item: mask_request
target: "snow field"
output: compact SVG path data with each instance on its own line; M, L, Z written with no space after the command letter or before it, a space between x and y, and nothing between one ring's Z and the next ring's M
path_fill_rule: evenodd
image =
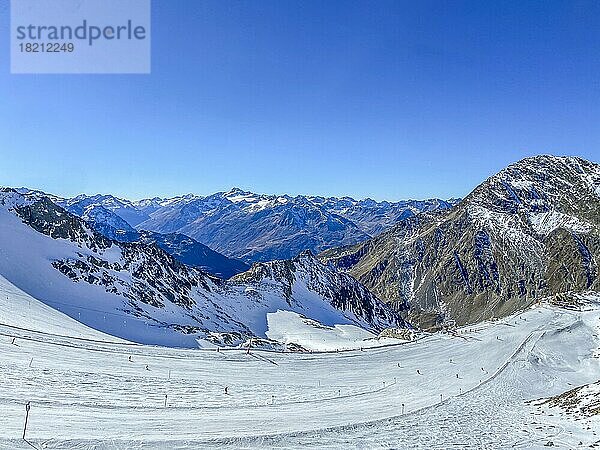
M25 448L22 436L26 402L31 402L27 439L35 446L50 448L157 448L273 446L296 448L307 445L341 448L361 442L368 447L421 448L449 448L448 429L461 437L464 448L497 448L509 442L527 447L531 434L536 445L548 437L567 444L588 435L568 419L526 405L524 401L567 391L570 385L588 384L600 378L599 364L592 354L598 347L597 329L600 310L574 312L543 306L503 320L460 329L456 335L436 334L402 345L339 352L299 354L236 350L187 350L131 344L96 332L20 293L5 282L0 284L0 315L6 322L0 329L0 407L2 413L0 448ZM502 415L498 426L487 423L483 414ZM591 429L600 431L597 422L591 422Z

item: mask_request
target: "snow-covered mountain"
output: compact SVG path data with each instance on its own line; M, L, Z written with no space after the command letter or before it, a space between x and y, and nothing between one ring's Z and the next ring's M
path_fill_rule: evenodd
M99 206L113 212L131 226L133 226L145 220L149 217L148 212L153 210L155 204L151 202L144 202L140 204L129 200L123 199L110 195L102 195L100 194L89 196L82 194L73 198L69 199L54 197L50 197L53 201L74 214L81 216L88 207Z
M373 294L353 278L345 273L341 273L332 266L324 265L316 259L309 249L290 260L281 260L264 263L255 263L250 270L234 277L231 281L252 287L246 289L251 293L253 288L260 288L266 281L272 285L276 285L283 294L287 303L292 304L299 298L315 293L328 301L335 308L342 311L350 310L376 329L384 329L394 322L394 314L390 314L389 308L384 306ZM320 311L313 311L318 316Z
M191 347L208 342L233 344L255 336L267 339L268 324L267 315L279 311L291 311L326 326L351 325L376 332L390 326L405 326L399 316L353 279L320 262L307 252L290 261L270 263L281 270L265 271L256 265L248 275L225 282L202 271L179 262L161 248L149 235L135 242L119 242L103 236L82 219L60 207L47 198L35 193L23 194L5 188L0 193L0 275L24 292L94 328L116 336L139 342Z
M373 237L390 228L402 220L420 213L448 209L459 203L461 199L450 199L446 201L438 199L419 200L410 200L395 202L377 202L371 199L357 200L347 197L339 198L309 197L311 202L322 207L326 210L345 218L358 225L361 230Z
M204 197L190 195L166 199L155 198L133 202L106 195L82 196L58 201L65 208L80 215L77 211L93 205L102 207L112 211L138 230L148 230L164 234L179 233L189 236L222 254L249 262L291 258L304 250L318 252L333 247L361 242L381 232L401 220L420 212L450 208L457 200L446 201L438 200L387 202L378 202L368 199L358 201L348 197L334 198L280 195L260 195L235 188L228 192L222 192Z
M600 169L598 165L578 158L538 156L515 163L483 183L462 201L433 201L392 203L316 197L265 196L238 190L201 197L191 195L169 199L151 199L134 202L103 196L52 199L86 220L90 227L127 248L153 247L164 250L180 262L209 270L209 265L194 264L193 260L210 259L201 243L178 232L198 233L228 254L238 253L248 259L278 259L279 254L290 254L309 259L318 269L320 283L314 284L315 272L305 271L297 258L257 265L226 283L219 282L200 270L217 297L203 293L202 298L253 298L257 274L266 274L258 289L278 287L273 297L293 304L290 295L298 279L330 304L345 305L332 297L329 289L336 289L341 298L350 298L351 308L373 327L375 323L367 311L378 309L370 306L378 297L414 322L427 326L438 326L443 323L472 323L520 310L542 297L562 292L598 289L598 260L600 253ZM325 265L318 265L309 250L326 248L337 243L352 243L366 239L362 243L330 249L321 254L320 259L352 275L372 292L356 290L351 281ZM246 319L232 312L225 320L247 324ZM395 221L395 226L373 238L367 237ZM132 217L135 210L137 215L132 228L119 213ZM30 198L44 199L42 193L29 193ZM138 289L132 297L144 296L144 289ZM202 324L198 329L222 329ZM226 277L242 270L238 268L221 276ZM229 332L243 333L249 330L233 329ZM235 287L244 286L242 295ZM140 230L156 228L159 232ZM364 299L367 307L359 306Z
M227 257L185 235L178 233L163 234L144 230L137 231L115 213L99 205L88 205L80 216L98 232L108 238L121 242L140 242L149 245L156 245L179 261L187 265L201 269L220 278L227 279L250 268L249 265L240 260ZM78 215L76 211L69 211Z
M67 210L72 213L82 218L96 230L108 238L124 242L132 242L138 239L138 232L123 219L120 216L103 206L95 204L91 204L82 208L75 207Z
M443 322L473 323L492 317L504 316L525 307L542 297L561 292L600 289L598 266L600 259L600 166L580 158L568 157L538 156L515 163L482 183L455 208L407 218L390 230L369 241L355 246L327 251L321 257L348 271L377 295L400 310L407 310L410 318L425 325L434 325Z
M229 258L217 252L189 237L178 233L173 233L165 235L158 233L141 230L137 230L116 213L109 209L117 204L116 210L123 209L123 205L132 204L109 196L95 197L98 202L88 202L86 197L83 201L73 201L54 196L49 196L40 191L35 191L24 188L16 190L21 193L34 195L39 198L46 197L69 212L82 218L95 230L107 238L121 242L142 242L149 245L153 244L158 246L179 261L187 265L201 269L220 278L227 279L234 275L248 270L250 266L242 261L233 258ZM152 202L157 200L148 200Z

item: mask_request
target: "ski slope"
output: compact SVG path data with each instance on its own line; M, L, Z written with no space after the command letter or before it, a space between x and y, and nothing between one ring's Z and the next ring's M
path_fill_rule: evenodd
M437 334L406 344L360 350L300 354L234 350L193 350L156 347L130 343L98 333L47 307L0 279L0 393L0 448L132 448L299 447L470 448L541 447L549 441L568 449L600 440L600 421L593 419L575 421L554 408L531 405L525 401L551 396L600 379L600 367L596 358L600 308L578 313L544 305L504 320L463 329L455 335ZM27 434L28 443L22 440L26 401L31 403Z
M16 287L0 275L0 328L3 333L15 333L20 328L32 331L56 335L65 335L85 339L98 340L119 343L128 342L95 330L70 318L64 314L32 297Z

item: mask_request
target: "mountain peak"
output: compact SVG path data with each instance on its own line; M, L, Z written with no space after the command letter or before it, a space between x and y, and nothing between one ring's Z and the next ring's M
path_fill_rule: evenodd
M582 158L574 156L557 156L545 154L525 158L508 166L496 175L498 177L509 175L520 175L524 172L538 172L541 179L544 177L549 180L551 172L555 176L561 176L569 172L577 177L587 174L592 174L600 172L600 165Z
M581 204L584 198L600 198L600 165L581 158L568 156L540 155L523 159L507 167L489 178L466 197L462 204L467 208L473 205L478 205L495 211L540 213L558 209L572 215L577 215L579 211L585 211Z
M506 315L529 306L537 299L561 292L600 288L600 278L596 261L600 258L598 243L600 239L600 165L579 158L541 155L516 162L484 181L454 208L403 220L391 230L356 246L327 252L322 258L349 272L381 298L397 306L410 309L409 319L431 327L450 320L463 324Z
M223 194L224 197L227 197L241 195L259 195L252 193L254 192L246 191L238 187L232 187L231 189Z
M545 154L541 154L524 158L508 166L536 163L571 163L575 162L579 163L583 162L588 163L590 162L578 156L559 155Z

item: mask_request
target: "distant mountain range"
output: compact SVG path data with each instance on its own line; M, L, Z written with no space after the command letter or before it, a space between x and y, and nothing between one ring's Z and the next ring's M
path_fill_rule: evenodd
M0 275L35 297L103 331L133 340L188 346L199 340L221 344L239 342L253 336L266 337L268 314L287 310L324 325L352 324L372 331L414 325L429 329L456 324L469 324L507 315L523 309L542 298L563 293L600 290L600 165L575 157L538 156L518 161L482 183L461 202L436 200L389 203L365 200L257 195L237 189L205 197L189 196L133 202L110 196L79 196L68 200L35 191L4 189L0 194ZM125 318L123 323L106 320L107 314ZM252 268L232 255L255 261ZM209 249L206 242L228 255ZM313 257L314 249L324 251Z
M407 218L379 236L358 245L326 251L321 256L322 260L350 273L382 299L405 313L410 321L426 326L435 326L451 322L464 324L507 315L530 305L540 298L567 291L600 290L598 267L600 260L600 165L579 158L569 157L538 156L520 161L486 180L453 209L436 211Z
M125 240L134 240L135 230L144 230L164 234L176 233L185 235L230 258L241 259L247 263L292 258L306 249L316 253L333 247L358 243L376 235L398 222L421 212L450 208L457 203L457 198L446 201L436 199L420 201L378 202L368 199L359 201L348 197L340 198L330 198L310 196L266 195L256 194L235 188L228 192L222 192L204 197L193 195L164 199L157 198L134 201L122 199L109 195L79 196L69 199L51 196L52 200L69 211L94 223L101 233L105 224L111 226L103 232L110 237L119 239L119 235L111 235L111 228L119 232Z
M73 202L67 199L24 188L16 190L21 194L32 195L42 198L46 197L58 205L62 205L67 211L84 219L91 228L108 238L120 242L138 242L158 246L179 261L189 266L199 268L222 279L227 279L237 274L248 270L250 266L240 260L229 258L217 252L187 236L177 233L162 234L143 230L138 231L121 217L98 202L82 200ZM113 198L109 201L108 196L103 196L103 202L108 205L123 204L121 200Z
M228 281L224 281L180 262L163 250L153 234L141 233L141 238L134 242L122 242L110 239L96 231L88 222L64 209L38 193L20 193L11 189L1 189L0 194L0 276L30 295L96 329L137 342L194 347L199 343L237 345L255 336L265 339L268 328L267 315L281 310L294 312L323 326L350 325L377 332L389 327L404 327L405 323L394 310L380 302L375 296L350 276L320 262L307 250L291 260L257 264L251 270ZM171 249L178 244L168 243Z

